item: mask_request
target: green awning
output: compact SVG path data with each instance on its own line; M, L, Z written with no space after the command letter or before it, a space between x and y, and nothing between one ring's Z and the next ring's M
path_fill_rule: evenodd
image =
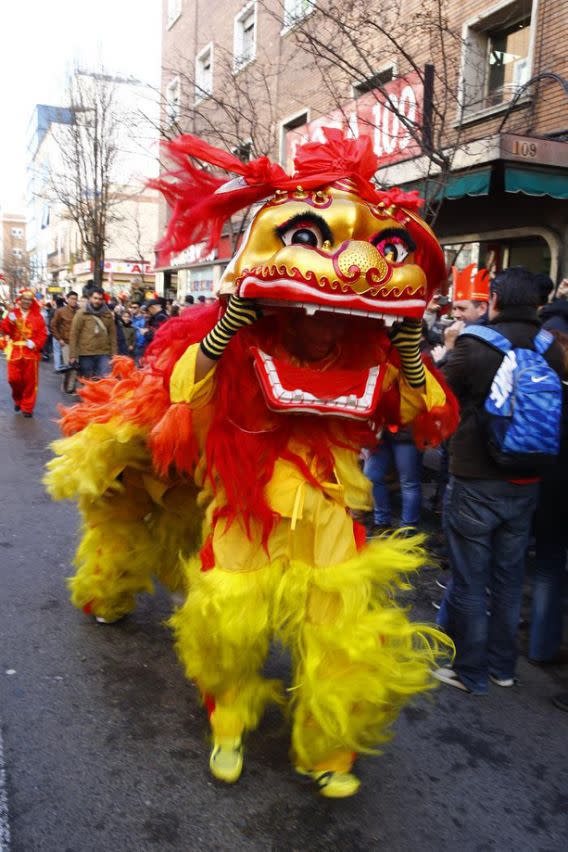
M491 175L491 167L476 170L463 174L451 175L445 187L444 194L446 198L453 200L467 196L481 196L489 194Z
M507 165L505 171L505 191L512 193L521 193L532 196L547 196L558 199L568 199L568 171L555 171L520 167Z
M418 190L422 197L426 197L431 201L437 201L443 197L452 200L458 199L467 196L483 196L489 194L491 175L491 166L473 170L461 174L452 174L442 186L436 178L417 181L404 186L404 190Z

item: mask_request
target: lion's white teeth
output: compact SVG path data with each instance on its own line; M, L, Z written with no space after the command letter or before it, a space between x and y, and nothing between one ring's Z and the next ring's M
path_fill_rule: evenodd
M298 388L289 391L282 386L277 369L271 356L259 349L260 355L274 395L280 402L288 404L291 410L301 411L308 410L316 404L320 407L333 408L336 414L340 413L343 408L347 415L353 411L366 411L371 403L380 372L378 367L373 367L368 370L366 386L360 398L356 394L342 395L332 399L320 399L308 391Z
M401 315L389 314L335 306L295 301L286 301L263 299L258 299L259 303L271 307L279 307L302 308L308 316L312 316L317 312L322 311L334 313L342 315L349 315L367 318L371 319L382 320L387 326L391 326L395 322L400 322L403 318Z

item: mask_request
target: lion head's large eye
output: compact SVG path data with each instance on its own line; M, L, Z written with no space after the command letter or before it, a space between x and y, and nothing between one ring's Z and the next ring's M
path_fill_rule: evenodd
M320 229L316 226L312 224L296 225L281 233L281 238L285 245L298 245L314 247L322 247L323 239Z
M331 241L331 234L328 226L323 218L313 214L301 215L294 216L291 220L290 220L277 228L277 232L284 245L288 246L295 245L314 248L321 248L324 242L327 240Z
M402 229L388 229L373 237L372 242L384 258L391 263L399 264L404 261L411 251L415 250L415 245L409 234Z

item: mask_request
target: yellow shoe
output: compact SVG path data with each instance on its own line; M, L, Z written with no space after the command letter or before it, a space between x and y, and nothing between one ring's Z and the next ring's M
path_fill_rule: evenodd
M344 798L352 796L358 792L360 785L360 780L353 774L349 772L310 770L306 770L296 766L296 771L300 774L313 780L317 786L319 791L322 796L330 798Z
M241 738L219 738L214 741L214 745L211 753L209 766L212 774L215 778L226 783L235 783L239 778L242 772L243 764L243 748Z

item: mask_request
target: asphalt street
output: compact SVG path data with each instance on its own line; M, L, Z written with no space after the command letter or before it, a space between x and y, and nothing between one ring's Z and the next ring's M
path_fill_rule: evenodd
M392 852L517 850L564 851L568 844L568 715L554 708L549 698L563 687L561 670L543 672L520 660L521 685L512 689L493 688L487 697L474 697L443 687L405 711L396 725L396 736L379 757L362 759L357 766L364 785L358 797L338 802L324 800L297 781L289 767L287 722L271 711L247 744L245 773L236 787L224 787L212 781L207 772L208 747L206 717L174 654L166 621L172 606L165 592L142 599L135 614L116 626L101 626L69 605L65 585L79 534L74 506L51 503L41 484L42 469L50 454L48 445L57 435L55 406L62 398L51 364L42 364L38 407L32 421L13 413L2 358L0 376L0 849L10 833L13 852L62 852L178 850L381 850ZM411 599L418 617L433 619L430 598L436 594L432 572L424 572ZM285 675L287 662L275 651L269 668ZM5 791L2 787L2 738L4 743ZM3 813L3 794L7 799L7 814Z

